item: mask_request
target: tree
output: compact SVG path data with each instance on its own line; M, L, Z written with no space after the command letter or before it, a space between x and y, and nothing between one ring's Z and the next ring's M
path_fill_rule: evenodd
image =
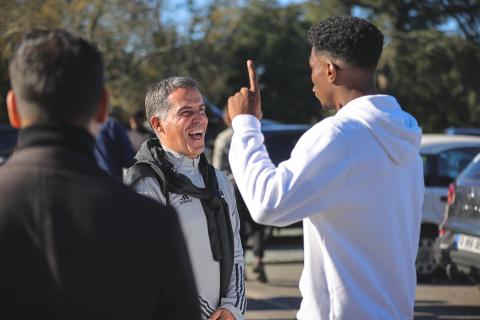
M248 57L256 62L261 87L265 117L285 122L314 122L323 116L313 94L308 63L310 47L307 43L307 31L311 24L326 16L334 14L359 14L374 22L386 36L386 43L378 71L378 85L381 91L395 95L405 107L416 116L426 131L438 131L449 125L477 125L479 104L480 62L480 3L476 0L314 0L282 6L275 0L189 0L177 1L147 0L69 0L3 0L0 9L0 28L3 32L0 38L0 92L4 96L8 88L8 61L23 32L33 27L61 27L80 34L97 44L104 56L107 85L112 94L112 105L120 106L128 112L143 106L145 87L151 83L173 75L187 75L197 79L206 97L223 107L228 97L242 86L248 85L245 62ZM162 18L167 4L175 4L182 7L187 18L181 21L169 22Z
M5 110L4 97L9 87L8 76L8 61L13 53L14 46L19 43L22 36L26 31L35 28L62 28L80 35L96 44L102 52L105 66L107 87L111 93L111 104L122 106L126 111L137 109L139 105L143 105L144 94L147 78L143 76L145 69L144 59L152 49L151 42L153 35L163 31L159 18L159 13L162 6L162 1L124 0L113 0L109 1L91 0L64 1L59 0L3 0L0 17L0 28L4 31L0 43L0 90L2 94L2 110Z
M385 18L392 29L398 32L405 32L417 30L436 29L447 23L455 22L458 26L458 31L468 39L480 43L480 2L476 0L441 0L437 1L421 0L417 1L407 0L352 0L350 4L366 9L369 13L370 18L377 20Z
M216 7L210 13L210 17L200 29L202 36L192 43L199 55L199 62L190 70L192 74L196 74L201 83L208 83L209 85L205 92L216 101L226 102L227 98L241 87L248 85L246 61L249 57L256 63L261 88L265 117L286 122L309 122L320 118L318 103L313 96L308 63L310 49L306 41L308 25L302 18L303 12L300 6L280 7L276 1L251 1L246 5L231 4ZM202 69L200 65L204 66L204 73L199 73ZM207 64L210 68L206 69Z
M424 132L431 132L440 131L449 126L477 126L480 121L480 111L478 107L480 103L480 84L479 80L480 68L480 47L458 36L449 36L434 30L425 30L399 34L386 46L379 68L379 86L382 91L394 94L403 106L415 115L423 127Z
M403 106L415 115L425 132L441 131L448 126L478 126L479 119L480 65L480 2L472 0L412 1L408 0L355 0L351 3L362 8L370 20L374 20L386 35L386 43L378 71L379 86L382 91L396 96ZM440 31L447 25L451 26L457 24L455 32Z

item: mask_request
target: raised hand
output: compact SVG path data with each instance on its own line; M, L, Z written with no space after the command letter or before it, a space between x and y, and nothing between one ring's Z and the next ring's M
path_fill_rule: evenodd
M228 110L229 116L231 120L238 114L250 114L256 116L260 120L263 114L261 107L260 91L254 65L251 60L247 60L247 66L250 84L250 88L242 87L240 91L229 97L228 102Z

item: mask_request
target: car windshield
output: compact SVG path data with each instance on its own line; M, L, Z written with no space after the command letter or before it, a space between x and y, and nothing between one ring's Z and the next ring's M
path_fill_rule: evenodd
M461 174L462 178L477 179L480 177L480 155L479 153L465 169Z
M289 158L292 150L296 143L303 133L303 131L293 131L289 132L288 131L284 132L278 132L269 134L265 133L265 145L271 159L274 164L277 165L281 162Z
M434 155L428 154L422 154L425 180L425 185L430 186L447 187L471 161L479 151L478 148L461 148L459 149L453 149L444 151Z
M473 157L477 154L477 150L463 149L459 149L455 150L450 150L439 154L438 163L438 176L445 176L453 179L457 177L460 172L469 164Z

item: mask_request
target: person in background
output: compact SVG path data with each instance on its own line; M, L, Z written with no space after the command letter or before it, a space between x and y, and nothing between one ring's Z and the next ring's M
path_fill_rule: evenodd
M88 129L92 124L105 122L107 115L108 95L104 88L103 65L100 53L87 41L61 30L39 30L28 33L10 61L9 71L12 88L6 98L11 125L21 129L16 151L0 169L0 319L105 320L199 319L200 312L194 280L185 242L175 211L136 193L115 180L98 167L93 154L94 138Z
M134 162L134 157L135 153L127 133L125 126L121 123L120 118L118 115L120 108L113 108L106 122L99 126L95 145L94 154L99 166L118 181L122 181L123 177L123 170L131 166Z
M255 258L255 265L252 271L257 274L257 279L261 282L266 283L268 281L263 260L265 249L265 226L257 223L252 219L247 207L239 191L232 174L228 157L233 131L228 113L228 109L225 109L223 118L226 128L218 134L214 142L212 165L223 172L231 181L234 187L236 202L241 224L241 229L240 229L242 245L245 251L247 247L248 238L251 237L253 243L252 247Z
M349 16L337 16L324 19L311 27L309 37L312 48L309 61L314 93L323 107L336 110L336 114L317 123L302 136L294 148L289 159L276 166L271 161L264 145L259 120L262 115L259 87L252 61L247 61L251 88L243 88L227 101L234 132L230 149L229 159L234 177L254 220L260 223L283 226L303 220L304 238L304 269L299 283L303 299L297 318L305 319L413 319L416 285L416 272L415 263L418 247L424 189L423 167L419 152L422 131L413 117L404 111L393 96L378 94L375 85L375 71L383 46L383 35L374 25L363 19Z
M189 77L172 77L151 85L147 90L145 101L146 113L150 124L158 138L150 139L143 143L135 158L136 162L126 173L124 181L138 192L165 204L170 204L177 210L186 239L198 289L198 297L201 309L202 319L221 320L242 320L246 307L243 252L239 234L240 226L233 187L230 181L221 171L216 169L209 164L204 153L206 132L208 123L203 98L196 82Z
M151 137L152 137L152 133L144 127L145 119L145 114L143 110L139 110L132 114L129 118L129 123L130 129L127 133L135 153L140 149L140 145L146 140Z

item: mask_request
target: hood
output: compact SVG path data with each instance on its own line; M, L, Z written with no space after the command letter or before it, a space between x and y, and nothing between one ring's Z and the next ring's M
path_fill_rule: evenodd
M336 115L341 116L352 117L358 120L369 129L391 159L398 164L406 161L419 154L422 131L414 117L403 111L394 97L386 95L372 95L358 98L351 101L342 108Z
M149 138L141 144L141 145L138 152L137 153L134 158L137 162L150 163L154 163L156 162L154 154L152 154L152 149L153 151L155 147L157 147L161 148L158 138Z

